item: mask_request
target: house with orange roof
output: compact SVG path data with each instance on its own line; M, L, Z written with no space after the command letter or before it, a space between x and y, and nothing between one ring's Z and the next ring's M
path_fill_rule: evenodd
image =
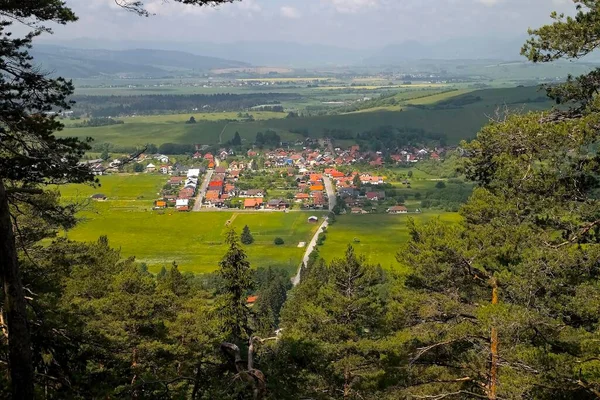
M310 181L313 185L314 184L318 183L322 181L322 175L320 174L311 174L310 177Z
M244 201L244 208L247 209L257 209L261 207L263 203L264 203L263 198L246 198Z
M254 295L253 296L249 296L247 299L247 304L250 308L251 307L255 304L258 299L258 296Z

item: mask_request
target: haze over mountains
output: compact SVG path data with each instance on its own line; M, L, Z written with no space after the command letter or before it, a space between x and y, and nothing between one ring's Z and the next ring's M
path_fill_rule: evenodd
M407 61L423 59L490 59L511 61L520 59L519 50L526 37L517 38L473 38L442 40L435 43L423 43L415 41L401 42L395 44L359 49L353 49L317 44L290 43L277 41L263 42L236 42L226 43L188 42L125 41L108 41L82 38L65 41L43 42L36 46L36 56L43 56L49 62L60 64L66 57L78 60L93 60L99 67L104 61L109 69L123 69L122 63L136 65L145 65L148 72L157 72L154 68L175 67L202 69L237 67L249 64L257 66L313 67L318 66L394 65ZM169 53L134 50L130 49L150 49L168 51ZM83 62L80 73L85 74L89 63ZM70 51L66 49L89 49L94 51ZM47 45L51 44L63 47L62 49L52 48Z
M174 71L207 71L218 68L234 68L250 66L250 64L242 62L197 55L185 52L170 50L135 49L121 50L89 49L81 49L50 45L37 45L31 52L36 62L41 65L43 69L54 73L72 78L84 78L102 75L112 75L117 74L126 75L130 74L138 76L144 75L149 76L163 76Z
M355 67L366 67L397 66L420 60L474 60L525 61L518 53L526 37L513 38L483 38L451 39L434 43L423 43L412 41L365 49L352 49L326 45L279 42L234 42L230 43L125 41L103 41L92 39L76 39L67 41L43 42L36 44L32 52L36 61L47 71L73 78L85 78L106 75L162 77L178 72L206 72L216 69L262 66L302 68L351 66ZM585 61L595 61L589 57Z

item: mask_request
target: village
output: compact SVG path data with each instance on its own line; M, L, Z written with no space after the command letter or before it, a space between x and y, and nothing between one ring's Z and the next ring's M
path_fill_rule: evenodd
M139 154L132 165L127 165L118 159L108 162L101 160L89 160L92 170L98 175L123 172L128 168L136 173L161 174L169 177L154 204L156 210L172 208L180 212L197 211L217 211L233 209L251 211L332 211L338 214L359 214L376 213L403 214L421 211L417 206L409 210L402 195L396 197L394 188L380 172L383 168L408 167L424 160L441 161L448 148L405 148L394 154L385 155L381 152L362 152L358 145L353 145L346 149L334 148L328 140L324 140L315 148L262 150L253 148L241 154L230 148L223 148L213 152L204 150L206 146L196 146L197 151L193 155L177 156ZM410 179L406 178L400 182L403 187L410 189ZM331 196L338 198L337 207L330 206Z

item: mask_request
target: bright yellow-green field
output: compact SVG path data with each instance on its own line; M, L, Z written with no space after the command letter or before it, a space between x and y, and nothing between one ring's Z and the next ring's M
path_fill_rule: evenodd
M196 121L211 121L234 120L239 119L237 112L223 112L219 113L197 113L175 114L148 115L129 117L119 117L118 119L128 123L160 124L185 123L193 115ZM284 118L288 115L285 113L261 111L252 111L251 113L255 120L264 120ZM67 127L82 122L81 120L64 120L63 122Z
M459 89L459 90L437 94L425 97L418 98L410 101L407 103L414 105L425 105L432 104L454 97L466 94L473 91L468 89Z
M171 209L164 211L152 211L153 204L160 190L167 180L166 176L149 174L127 175L100 176L101 187L95 188L84 185L68 185L60 188L63 200L67 202L90 202L85 210L80 213L81 222L71 231L64 233L71 240L90 242L95 241L102 235L106 235L114 247L121 248L124 256L135 256L139 261L147 263L152 271L156 271L163 265L176 261L183 271L208 272L216 269L225 249L223 242L225 232L228 228L227 222L240 233L245 224L249 226L255 239L255 243L246 247L252 266L274 266L295 269L301 260L305 249L297 247L300 241L309 242L317 227L307 222L308 214L297 212L288 213L204 212L181 213ZM88 201L89 197L97 192L107 196L108 200L104 202ZM276 246L272 243L276 237L282 237L286 243L282 246Z
M336 222L328 228L327 237L323 246L319 248L320 255L327 261L343 256L344 251L348 244L353 245L358 254L364 255L367 261L372 264L379 264L383 267L397 269L399 265L395 258L401 244L406 242L409 237L407 222L410 217L419 222L424 222L433 218L439 218L446 223L455 223L460 221L460 216L455 213L439 213L429 212L421 214L391 215L383 214L348 215L338 216Z
M84 220L77 227L66 234L69 239L88 242L97 240L100 235L107 235L112 246L121 248L123 256L135 256L141 262L146 262L152 271L156 271L163 265L176 261L180 266L181 270L201 273L216 270L219 262L226 250L224 236L228 228L227 222L240 233L245 224L249 226L255 239L253 244L245 247L253 267L271 266L295 269L301 260L305 249L296 247L300 241L309 242L317 226L307 223L307 214L298 212L288 213L267 213L197 212L183 213L172 210L161 213L154 211L131 211L112 209L109 202L96 204L94 210L83 214ZM286 244L277 247L273 242L276 237L282 237Z
M141 174L130 174L108 175L98 177L100 181L100 187L93 187L89 185L67 185L59 187L63 201L73 203L81 203L89 198L94 194L103 194L109 198L106 204L110 204L112 209L120 208L127 209L151 209L161 190L169 178L164 175L139 173Z
M152 271L157 271L163 265L176 261L182 270L201 273L215 270L225 250L224 235L230 225L240 232L245 225L249 226L256 242L246 247L252 266L274 266L294 270L301 261L305 249L297 247L300 241L309 243L317 227L307 222L308 212L258 212L254 213L238 212L197 212L183 213L170 209L166 211L152 211L153 203L166 180L166 176L149 174L100 176L101 187L95 188L84 185L69 185L59 188L64 201L83 203L93 194L102 193L109 198L104 202L90 201L86 210L80 213L81 222L71 231L64 233L71 240L90 242L95 241L102 235L106 235L113 246L121 249L124 256L135 256L139 261L147 263ZM387 268L398 268L395 256L401 244L408 239L407 221L410 217L422 222L438 217L451 224L460 220L459 214L427 212L422 214L397 215L375 214L338 216L336 222L328 228L326 243L319 248L322 257L329 261L334 258L342 256L347 245L351 244L373 264L380 264ZM273 242L276 237L284 238L285 246L275 246ZM416 179L412 182L415 188L421 181L425 185L433 182Z

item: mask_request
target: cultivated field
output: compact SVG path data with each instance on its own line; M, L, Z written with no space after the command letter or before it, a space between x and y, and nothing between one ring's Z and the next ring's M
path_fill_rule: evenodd
M457 213L445 213L427 212L422 214L392 215L381 214L347 215L338 216L336 222L328 228L327 235L324 245L319 248L320 255L327 261L342 256L344 251L348 244L353 245L358 254L364 255L369 263L378 264L385 268L399 268L395 258L401 244L408 240L408 231L407 222L410 217L419 222L424 222L433 218L440 218L443 222L454 223L461 219Z

